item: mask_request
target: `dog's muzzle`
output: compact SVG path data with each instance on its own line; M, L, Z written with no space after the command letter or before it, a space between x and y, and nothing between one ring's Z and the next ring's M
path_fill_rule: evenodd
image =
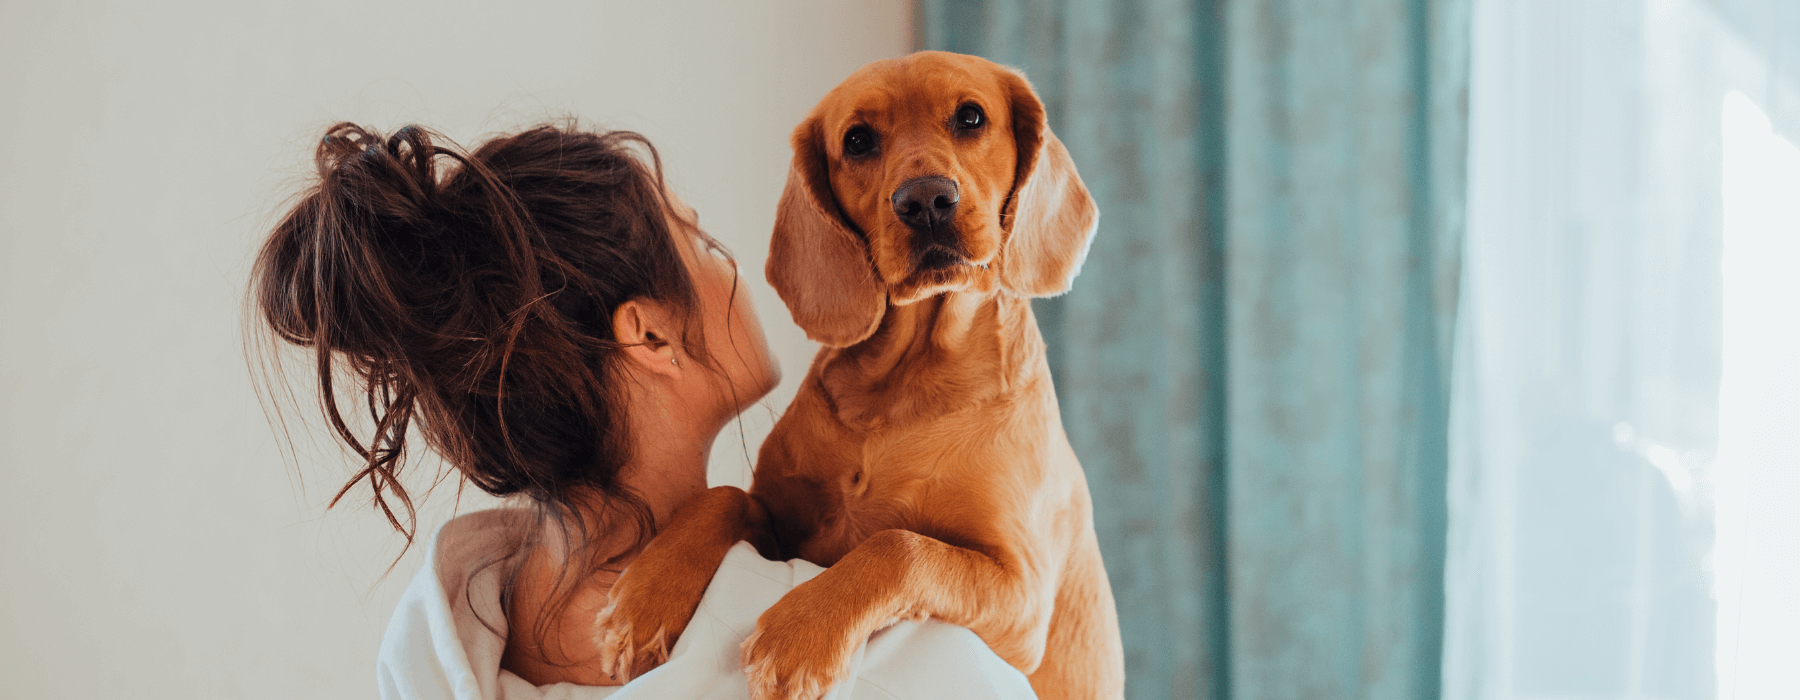
M924 176L910 179L902 183L890 198L896 217L914 232L914 253L919 270L942 270L969 263L968 254L956 230L955 215L960 199L959 187L955 181L941 176Z

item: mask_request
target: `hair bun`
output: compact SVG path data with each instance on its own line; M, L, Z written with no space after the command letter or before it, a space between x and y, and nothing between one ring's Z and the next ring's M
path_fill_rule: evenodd
M339 494L366 483L374 503L410 541L416 526L411 498L399 480L410 430L416 431L472 484L493 495L524 494L553 513L581 515L567 506L589 493L603 494L623 512L639 515L641 537L651 532L649 508L620 479L632 448L622 385L629 378L610 321L619 305L635 299L656 299L693 314L700 304L675 234L655 149L632 132L593 133L544 125L489 141L470 153L430 129L409 125L387 136L346 121L327 128L314 153L318 179L273 230L258 257L252 281L258 308L271 331L284 341L311 349L323 411L339 440L364 461ZM703 323L689 331L684 320L680 342L691 353L704 348ZM368 410L368 423L354 423L340 409L339 397Z
M434 163L439 154L457 158L455 152L435 146L433 137L442 140L426 128L415 125L405 126L384 140L380 134L350 122L333 125L322 138L315 155L323 191L338 195L349 208L363 210L379 219L378 228L422 234L429 233L430 222L443 212L438 201L439 183Z

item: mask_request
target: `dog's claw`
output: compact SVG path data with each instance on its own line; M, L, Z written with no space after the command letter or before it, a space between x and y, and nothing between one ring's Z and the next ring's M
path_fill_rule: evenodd
M617 612L619 608L615 598L596 617L597 647L599 651L597 663L601 671L618 682L625 682L667 661L669 657L666 629L658 625L652 633L645 634L629 620L622 618Z
M743 642L742 660L748 681L750 695L753 700L819 700L835 683L837 674L823 674L811 669L795 668L795 664L778 661L780 653L770 651L760 642L763 633L759 629Z
M836 630L819 628L819 616L790 614L793 605L783 605L784 599L761 616L756 629L742 644L741 662L747 676L752 700L820 700L847 674L849 661L861 642L860 636Z
M689 624L717 565L693 560L680 549L658 550L654 546L631 563L607 591L607 602L595 618L594 639L598 652L597 664L614 680L626 682L668 661L672 646Z

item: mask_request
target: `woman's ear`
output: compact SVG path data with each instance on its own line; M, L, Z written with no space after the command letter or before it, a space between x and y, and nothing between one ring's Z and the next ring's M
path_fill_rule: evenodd
M830 184L818 118L810 117L795 129L792 138L794 154L786 185L779 202L766 271L767 278L809 338L836 348L852 345L872 335L886 310L887 291L876 277L863 240L845 223Z
M1034 297L1056 296L1068 291L1084 260L1097 227L1098 209L1076 170L1068 152L1047 126L1043 105L1023 76L1013 71L1002 68L1010 99L1013 135L1018 152L1013 189L1002 212L1002 226L1008 235L997 262L1001 284L1018 295Z
M679 376L681 369L676 346L669 340L673 337L672 316L661 305L638 299L633 299L620 304L613 313L614 340L622 345L624 355L634 368L651 373L672 377Z

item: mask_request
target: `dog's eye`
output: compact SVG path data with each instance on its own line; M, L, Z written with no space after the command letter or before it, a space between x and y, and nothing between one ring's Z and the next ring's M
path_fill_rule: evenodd
M866 155L874 149L876 141L875 135L872 130L865 126L852 127L844 136L844 151L851 156L859 156Z
M954 124L957 129L964 130L975 129L981 127L985 120L985 115L979 105L973 104L965 104L959 108L955 116Z

